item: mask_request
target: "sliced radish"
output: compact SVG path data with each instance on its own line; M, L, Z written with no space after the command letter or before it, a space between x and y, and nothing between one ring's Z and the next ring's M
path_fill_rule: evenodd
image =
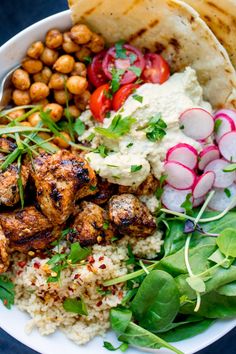
M218 111L217 111L214 116L216 120L216 118L223 115L224 116L226 116L230 118L234 121L235 127L236 125L236 111L229 109L222 109Z
M205 196L200 198L195 198L193 201L193 207L197 207L203 204L205 200Z
M181 207L181 205L185 202L187 195L192 193L191 189L187 190L178 190L174 188L167 184L167 185L164 186L164 190L162 195L162 199L161 199L163 204L167 209L178 212L182 212L186 211ZM189 200L192 201L192 198Z
M169 161L165 163L165 174L167 175L166 182L172 186L172 187L181 190L191 189L195 182L196 178L196 176L194 172L190 169L179 162Z
M212 186L219 188L226 188L232 184L234 182L236 174L235 172L225 172L223 171L225 167L229 164L226 160L222 159L218 159L209 163L206 167L204 171L207 172L207 171L211 171L215 173L215 178L214 185Z
M216 142L219 143L220 140L223 135L229 132L231 132L235 130L235 125L233 120L229 117L225 115L219 115L221 116L217 116L217 117L215 120L215 124L220 121L220 124L215 133Z
M173 161L178 162L191 169L195 168L197 164L198 154L197 150L192 146L188 144L183 143L179 143L173 147L168 150L167 155L166 157L167 161Z
M231 162L236 162L236 131L227 133L220 139L219 144L219 149L222 156L227 160Z
M235 197L236 195L236 184L233 184L226 189L215 189L215 193L208 205L209 208L216 211L222 211L226 209ZM233 208L236 206L236 202L232 205L232 209Z
M212 189L215 179L215 173L211 171L207 171L209 172L205 172L202 176L201 175L198 179L193 189L193 198L196 199L203 197Z
M208 112L205 110L201 108L193 108L187 110L183 112L179 119L180 119L180 126L184 133L186 135L196 140L203 140L207 138L213 133L214 129L214 119L212 115Z
M198 167L200 170L204 170L205 168L210 162L220 158L220 153L218 147L214 145L209 145L202 150L199 155L199 162Z

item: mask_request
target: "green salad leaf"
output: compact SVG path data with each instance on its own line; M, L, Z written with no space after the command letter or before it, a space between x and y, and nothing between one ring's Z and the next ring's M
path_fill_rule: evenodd
M4 275L0 275L0 299L6 308L7 307L9 310L14 303L15 294L14 285L10 279L6 276Z
M65 310L65 311L87 316L88 315L88 311L85 303L83 299L80 296L80 299L74 298L67 298L63 303L63 307Z
M109 127L108 128L98 127L95 128L95 131L101 135L107 137L105 138L113 139L117 139L126 134L130 132L131 127L136 121L137 120L129 116L125 117L123 117L119 114L113 118L111 123Z

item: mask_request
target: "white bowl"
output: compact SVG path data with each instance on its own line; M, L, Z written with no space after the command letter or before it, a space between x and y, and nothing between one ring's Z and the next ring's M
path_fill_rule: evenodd
M70 353L71 354L81 354L86 352L86 354L108 354L107 350L103 348L103 339L99 336L85 346L78 346L66 338L63 333L59 332L47 337L42 337L36 329L31 335L27 335L24 329L26 324L29 319L28 315L20 311L15 307L8 311L1 303L0 305L0 327L22 343L43 354L51 354L55 353L60 354ZM47 31L52 28L58 28L64 30L72 25L70 15L70 11L68 10L49 17L27 28L15 36L0 48L0 79L6 73L20 63L21 60L25 55L27 49L32 42L39 39L43 39ZM204 348L219 339L236 326L236 320L232 319L233 320L218 321L202 334L186 340L173 344L186 354L192 354ZM116 344L116 339L114 333L110 333L105 337ZM141 352L136 349L129 349L126 354L137 354ZM156 351L161 354L170 352L164 349Z

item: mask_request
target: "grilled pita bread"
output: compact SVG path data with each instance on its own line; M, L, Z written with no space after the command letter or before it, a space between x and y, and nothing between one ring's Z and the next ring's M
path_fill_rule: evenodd
M190 66L196 70L199 81L203 88L205 99L209 100L214 108L219 108L223 106L236 108L236 74L226 51L197 12L188 5L181 1L175 0L120 0L119 2L108 0L68 0L72 11L72 16L74 23L82 22L88 24L94 31L103 35L109 45L121 39L125 40L144 51L148 50L162 54L164 58L168 61L173 72L183 71L185 67Z
M219 0L215 1L199 0L183 0L187 3L193 7L200 14L201 18L205 21L228 52L231 60L235 68L236 66L236 0Z

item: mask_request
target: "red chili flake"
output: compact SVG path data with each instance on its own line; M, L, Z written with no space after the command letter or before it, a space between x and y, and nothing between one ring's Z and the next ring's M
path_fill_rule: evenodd
M89 257L88 255L88 262L91 264L95 262L95 261L94 257L90 255Z
M114 290L114 287L111 291L113 296L114 295L116 294L116 287Z
M27 262L23 261L19 261L21 262L18 262L18 266L22 268L24 268L26 266Z
M18 272L15 274L20 275L22 274L22 271L16 271Z
M8 303L7 299L4 299L3 304L6 306Z
M119 291L118 294L118 298L121 299L123 298L123 291Z
M39 262L35 262L33 266L34 266L35 269L39 269L41 265Z
M105 264L101 264L103 265L99 266L100 269L106 269L106 265Z
M87 270L91 272L93 272L93 269L91 265L89 264L87 264Z
M104 260L104 256L100 256L102 257L99 257L99 261L103 261Z
M74 280L79 278L80 276L80 274L75 274L74 279Z
M95 305L98 307L100 307L102 305L102 301L100 301Z

